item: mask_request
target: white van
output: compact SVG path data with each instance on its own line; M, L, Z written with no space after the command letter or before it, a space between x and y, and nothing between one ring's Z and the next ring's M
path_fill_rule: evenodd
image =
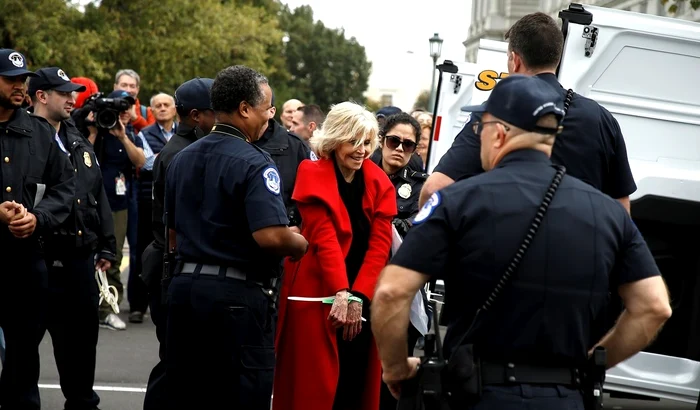
M638 188L631 196L633 217L653 252L671 293L673 314L656 341L646 350L608 371L605 388L610 392L696 403L700 389L700 23L604 8L571 4L569 8L559 13L565 38L564 52L557 74L562 85L597 101L611 112L619 123L626 141L630 165ZM507 77L507 43L482 39L476 64L446 61L438 67L440 71L433 134L429 147L427 170L431 173L470 115L460 110L461 106L483 103L498 80Z

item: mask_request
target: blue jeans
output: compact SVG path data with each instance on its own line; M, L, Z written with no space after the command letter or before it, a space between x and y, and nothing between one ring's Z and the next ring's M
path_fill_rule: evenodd
M581 392L562 386L539 386L524 384L515 386L488 385L483 387L482 397L478 404L471 407L462 407L471 410L537 410L541 409L554 410L584 410Z

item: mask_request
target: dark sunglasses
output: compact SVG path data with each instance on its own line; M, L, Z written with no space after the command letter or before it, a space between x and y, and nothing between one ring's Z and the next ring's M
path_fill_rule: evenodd
M389 135L384 138L386 146L393 150L397 149L401 144L404 151L408 153L413 153L417 147L417 143L413 141L409 140L403 140L396 136Z

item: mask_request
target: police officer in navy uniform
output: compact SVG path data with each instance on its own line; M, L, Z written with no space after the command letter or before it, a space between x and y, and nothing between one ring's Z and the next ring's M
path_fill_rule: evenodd
M66 399L65 407L69 409L96 409L100 399L93 389L99 328L98 308L99 304L99 292L95 280L95 269L106 271L115 260L116 246L111 212L102 181L102 175L91 144L80 132L69 117L75 100L73 92L85 91L85 86L71 82L65 72L56 66L37 70L37 76L30 79L28 86L35 114L47 120L56 129L55 142L71 162L77 179L75 196L71 215L60 227L44 237L47 265L49 272L50 303L52 307L48 312L46 327L51 335L61 387Z
M580 179L623 203L629 212L630 206L629 197L637 188L629 166L625 142L618 123L611 113L596 102L573 92L570 101L570 105L563 122L564 130L557 140L552 153L552 162L566 166L568 174ZM564 41L562 32L556 22L546 14L537 12L523 17L514 24L506 34L508 42L508 69L511 74L534 75L543 80L564 99L568 92L561 87L555 74L561 58ZM433 193L455 182L484 172L479 159L480 145L479 137L472 130L473 124L481 120L479 113L472 113L470 120L456 138L452 146L440 160L423 187L420 201L422 206Z
M474 134L481 136L481 161L486 173L461 181L433 194L416 217L413 228L379 280L372 313L373 328L383 366L385 381L396 396L401 392L400 381L416 375L418 358L408 358L401 332L406 329L412 296L430 278L443 277L446 285L446 303L454 305L444 344L444 353L448 358L460 342L474 345L474 355L481 361L482 394L476 403L452 403L467 409L504 410L534 408L561 409L582 408L582 398L576 372L585 366L589 352L598 345L607 349L607 369L626 359L649 344L671 313L667 290L646 243L621 204L587 184L565 173L545 214L539 210L546 192L552 198L550 187L556 172L549 158L563 111L563 96L538 77L513 75L499 82L485 105L469 108L482 114L481 120L472 124ZM620 294L626 308L609 334L598 333L596 323L604 317L610 291ZM475 315L498 284L502 292L480 315L467 340L461 340ZM509 282L502 286L500 280L516 253L522 261ZM524 255L519 249L536 215L540 221L539 231L527 239L529 247Z
M219 72L212 86L210 99L218 121L209 135L193 143L176 155L167 170L165 202L168 229L174 230L168 247L176 248L178 263L168 293L168 317L166 343L166 380L169 409L221 408L270 409L274 362L274 281L279 277L281 257L299 258L305 254L309 243L290 229L282 196L281 178L270 156L254 145L269 117L271 91L266 78L252 69L242 66L231 66Z
M292 195L296 178L297 169L300 163L306 159L316 160L315 156L307 145L299 136L285 129L274 119L275 112L274 99L274 93L270 113L270 118L263 128L263 134L254 144L268 153L272 158L281 176L282 182L283 198L290 221L290 226L299 226L301 222L300 216L292 200Z
M180 121L177 132L167 143L156 158L153 167L153 187L152 222L154 239L144 252L142 276L149 290L149 306L151 310L151 317L156 327L156 333L159 343L159 361L151 372L144 401L144 410L166 409L163 392L165 385L166 334L167 314L162 299L162 289L166 289L169 281L163 282L163 258L165 250L164 199L166 171L174 156L186 147L209 133L215 122L214 112L211 108L210 91L214 79L206 78L194 78L182 84L175 92L175 103Z
M388 175L395 188L398 208L398 214L392 223L402 237L406 235L411 226L411 220L419 211L418 201L420 192L424 182L428 178L428 174L421 171L415 167L413 154L417 146L416 140L420 135L420 124L409 114L401 112L387 118L384 126L380 131L381 145L369 158L386 171L389 167L384 167L382 154L385 144L390 149L394 150L401 146L401 156L405 153L410 156L406 165ZM410 134L415 136L412 140L388 134L398 126L411 131Z
M0 406L4 409L40 409L40 400L38 388L39 368L39 346L44 312L47 307L48 275L40 237L49 235L69 217L75 196L76 176L67 157L54 142L55 130L44 119L31 115L21 108L26 94L26 78L37 75L28 70L24 56L15 50L0 48L0 196L0 259L2 263L0 278L0 326L3 330L7 346L6 357L0 378Z

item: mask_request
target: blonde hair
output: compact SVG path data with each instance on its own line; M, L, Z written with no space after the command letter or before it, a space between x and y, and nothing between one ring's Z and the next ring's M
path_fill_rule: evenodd
M328 113L321 129L315 131L309 142L316 155L325 158L330 158L334 150L344 143L354 143L356 149L362 144L365 138L370 139L370 146L366 153L367 158L378 147L378 124L374 115L363 106L353 102L347 101L333 106Z

